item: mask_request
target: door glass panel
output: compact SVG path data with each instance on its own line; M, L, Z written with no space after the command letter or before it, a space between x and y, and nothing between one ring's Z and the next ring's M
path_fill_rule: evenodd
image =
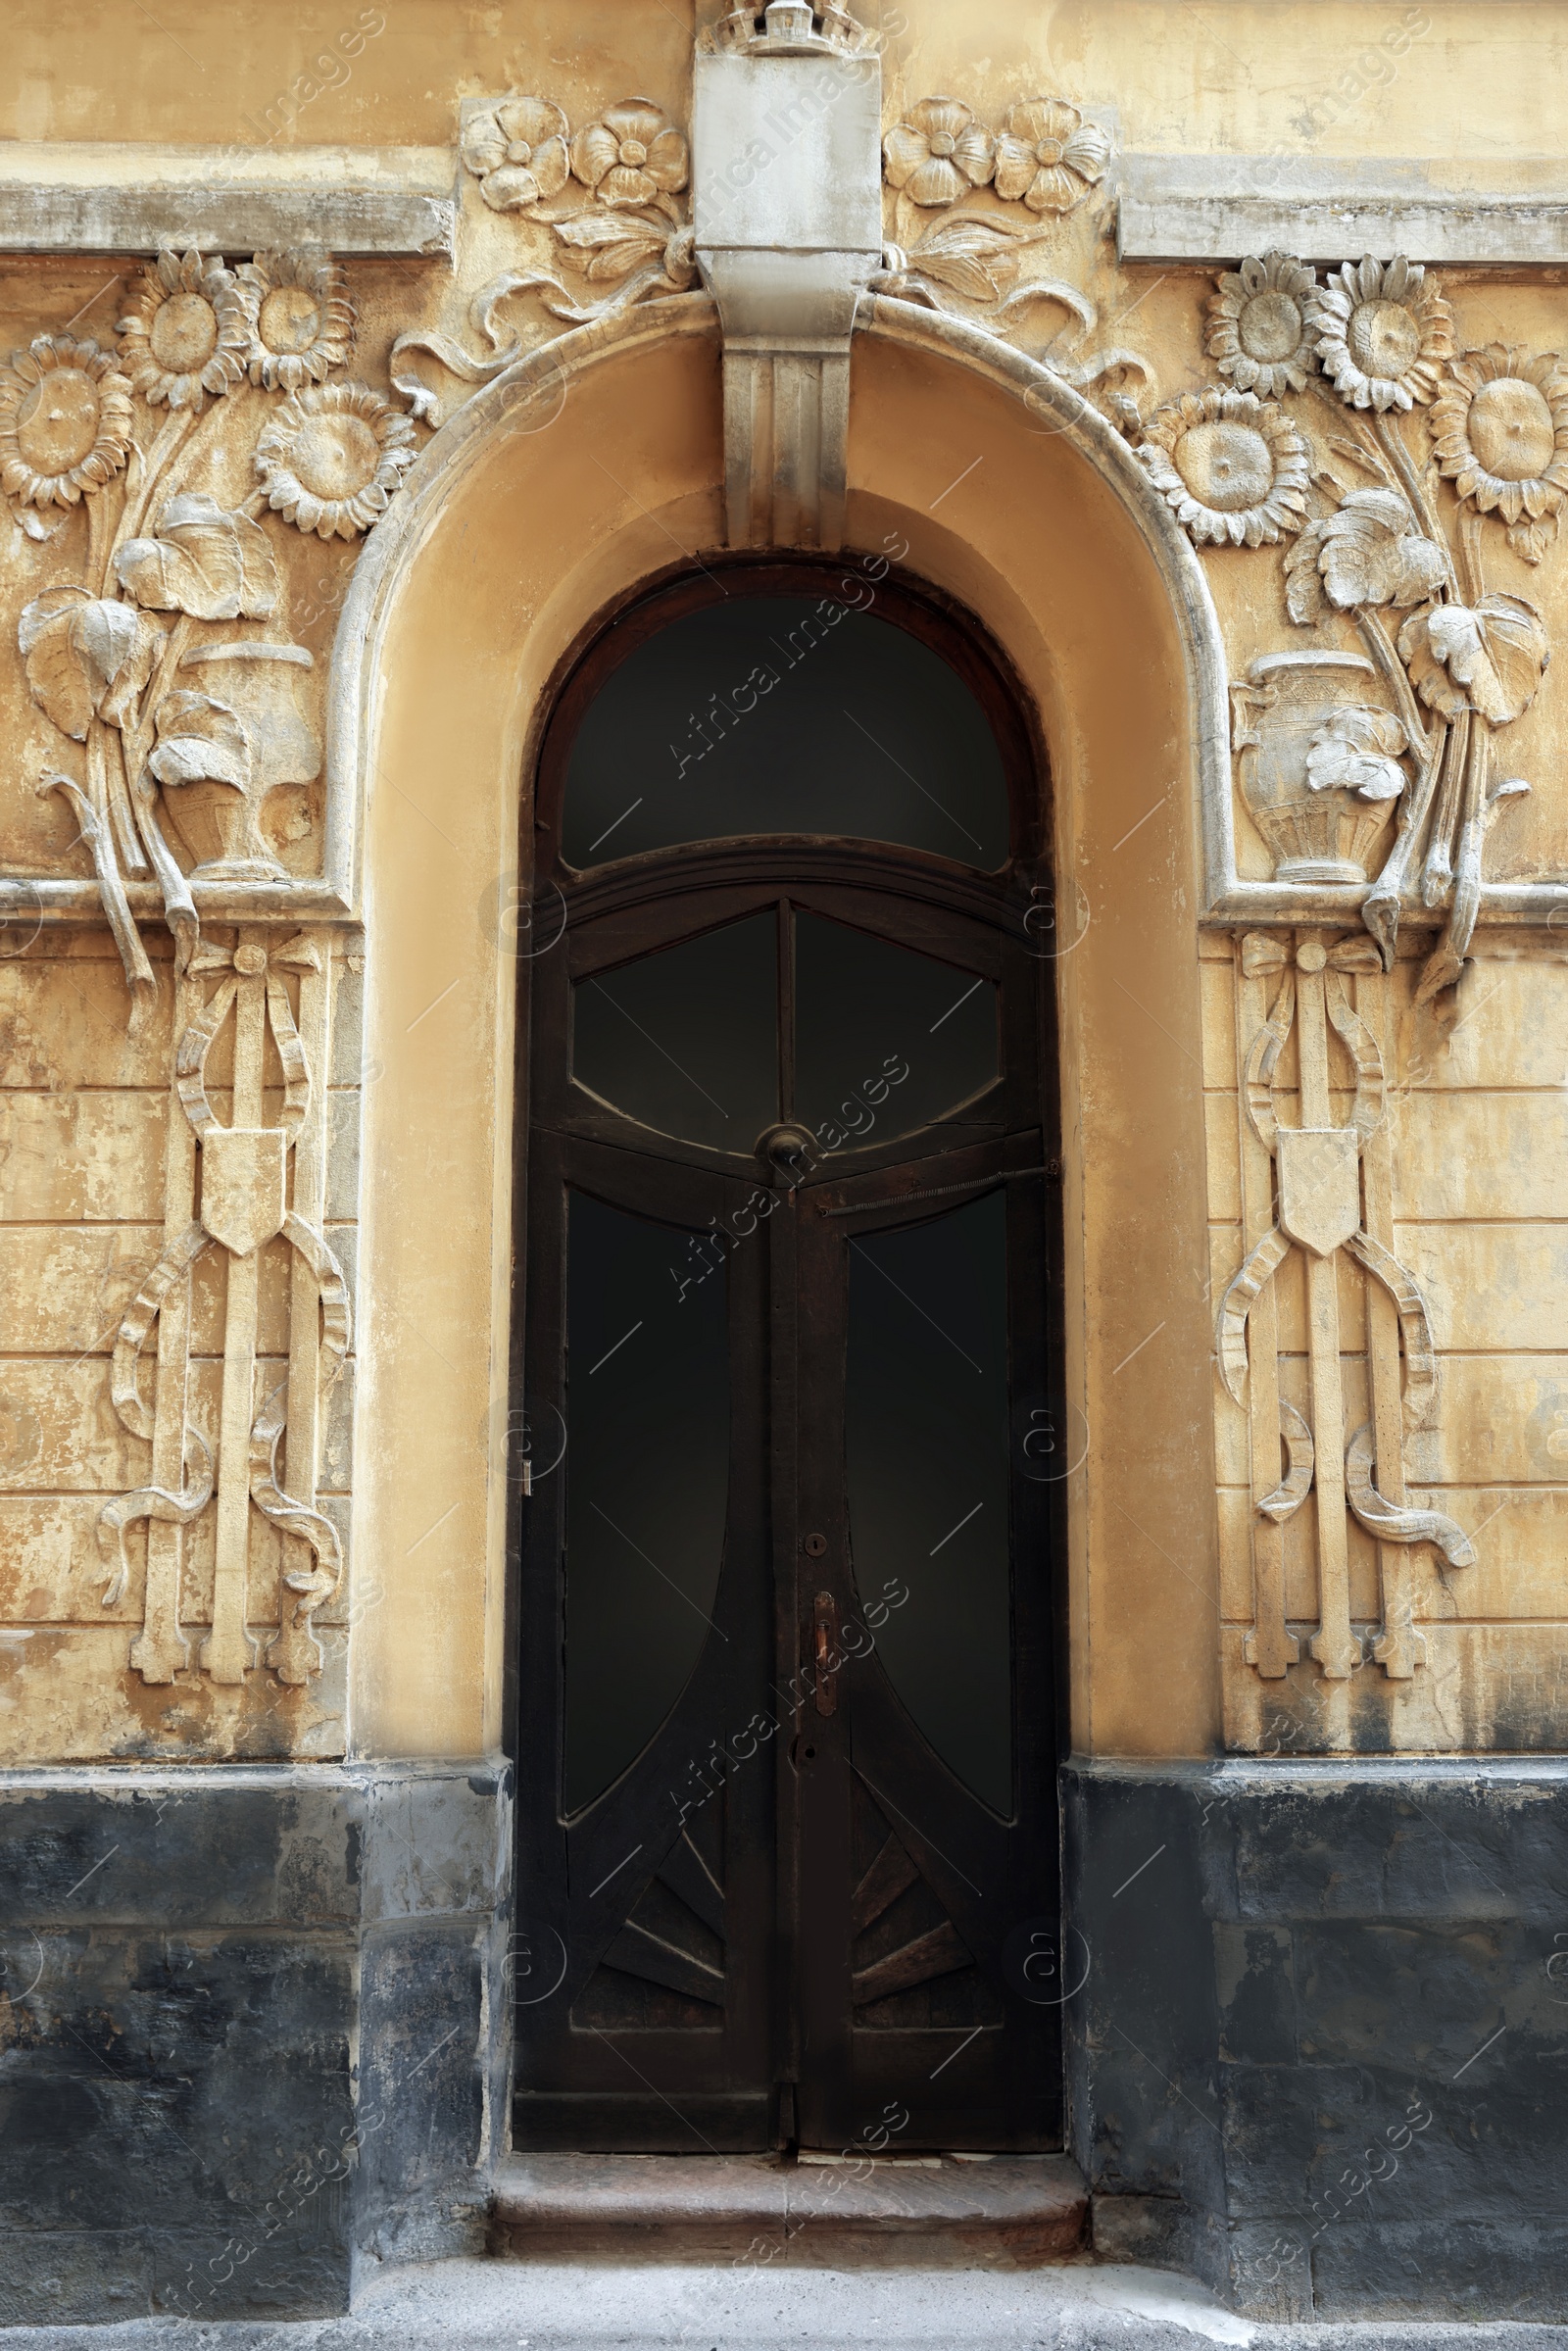
M604 1791L640 1754L680 1695L708 1636L722 1555L727 1502L729 1406L724 1271L690 1234L656 1225L574 1192L569 1196L565 1495L564 1810L572 1814ZM677 1285L699 1263L710 1269L678 1296Z
M760 1134L778 1119L777 979L776 916L769 910L573 986L573 1076L617 1110L663 1134L720 1151L750 1154Z
M999 747L978 699L938 654L900 626L830 598L735 596L676 619L635 649L604 683L582 720L570 753L563 821L563 854L575 866L705 839L757 832L850 836L902 844L974 866L995 869L1008 854L1007 794Z
M851 1241L846 1440L853 1559L858 1591L869 1597L897 1578L909 1592L875 1634L879 1655L896 1690L937 1754L972 1790L1004 1817L1013 1810L1004 1200L1000 1191L912 1229Z
M810 914L796 915L796 1114L828 1150L852 1149L917 1132L996 1079L1000 1067L996 984L908 949Z

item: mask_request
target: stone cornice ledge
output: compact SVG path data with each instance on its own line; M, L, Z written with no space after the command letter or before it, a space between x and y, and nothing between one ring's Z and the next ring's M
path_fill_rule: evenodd
M1275 246L1311 261L1338 262L1351 255L1400 253L1417 262L1457 266L1531 267L1568 262L1568 169L1552 158L1465 167L1432 159L1209 155L1125 154L1119 166L1118 251L1122 262L1230 263Z
M457 159L450 147L201 146L0 142L0 252L43 254L151 254L169 239L210 250L284 249L300 244L322 245L341 256L449 256L453 249L457 204Z

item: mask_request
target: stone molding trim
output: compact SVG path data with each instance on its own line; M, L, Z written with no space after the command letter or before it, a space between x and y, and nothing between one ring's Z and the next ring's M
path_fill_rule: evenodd
M1443 163L1375 157L1266 154L1254 156L1127 153L1117 168L1117 254L1122 263L1230 265L1240 255L1278 246L1327 262L1351 252L1402 252L1420 263L1465 267L1535 268L1568 261L1568 184L1556 163L1493 165L1485 189L1448 175Z
M229 146L98 145L19 142L0 145L0 253L155 255L173 235L205 252L313 244L349 257L453 257L458 169L450 147Z

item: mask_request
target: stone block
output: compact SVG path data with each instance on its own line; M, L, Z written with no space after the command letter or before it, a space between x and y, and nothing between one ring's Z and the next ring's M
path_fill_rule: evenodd
M19 1772L0 1779L0 2231L25 2237L26 2274L60 2278L60 2320L141 2315L309 2317L346 2310L357 2246L384 2262L476 2246L486 2199L482 2171L498 2138L498 2071L486 2025L502 1998L499 1910L508 1881L512 1786L505 1766L475 1764L152 1773ZM132 2307L108 2306L108 2282L131 2279Z

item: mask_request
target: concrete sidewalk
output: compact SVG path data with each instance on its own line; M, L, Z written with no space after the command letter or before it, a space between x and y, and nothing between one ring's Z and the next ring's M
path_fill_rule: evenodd
M393 2270L369 2282L351 2317L281 2325L143 2320L105 2327L0 2327L0 2351L1199 2351L1208 2342L1267 2351L1568 2351L1568 2326L1495 2323L1473 2327L1430 2322L1296 2327L1251 2325L1217 2305L1200 2287L1174 2274L1122 2266L1070 2266L1012 2273L948 2270L866 2272L524 2263L472 2259Z

